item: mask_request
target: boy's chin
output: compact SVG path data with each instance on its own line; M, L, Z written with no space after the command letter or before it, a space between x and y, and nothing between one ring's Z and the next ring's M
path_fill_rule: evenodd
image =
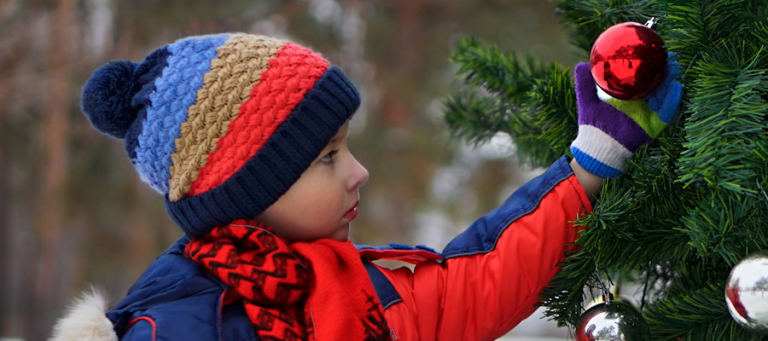
M351 224L347 223L339 228L334 235L333 235L329 238L339 241L346 241L349 239L350 225Z

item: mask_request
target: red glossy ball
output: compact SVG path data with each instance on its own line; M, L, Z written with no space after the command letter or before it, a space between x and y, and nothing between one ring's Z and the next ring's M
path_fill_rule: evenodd
M663 42L660 36L650 28L636 22L625 22L611 26L598 37L593 46L590 57L590 64L592 76L599 87L614 98L625 100L640 99L653 90L663 79L667 61L667 54L663 46Z

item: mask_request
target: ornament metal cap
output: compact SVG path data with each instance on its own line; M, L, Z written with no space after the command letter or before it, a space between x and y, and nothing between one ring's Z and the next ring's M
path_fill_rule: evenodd
M654 25L658 22L658 18L652 17L645 23L645 26L652 29Z

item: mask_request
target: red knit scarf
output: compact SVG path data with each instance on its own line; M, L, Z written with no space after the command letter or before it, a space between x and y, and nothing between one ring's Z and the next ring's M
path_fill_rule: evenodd
M230 224L215 228L204 236L193 240L186 246L185 255L235 290L243 299L246 312L253 324L261 340L267 341L278 340L375 340L380 341L389 340L389 329L384 318L383 310L360 259L359 253L349 241L341 242L329 239L322 239L309 243L294 243L289 245L273 234L268 227L246 220L237 220Z

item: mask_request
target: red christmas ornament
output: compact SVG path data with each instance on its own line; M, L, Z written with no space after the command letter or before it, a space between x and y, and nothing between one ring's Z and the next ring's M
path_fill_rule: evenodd
M650 27L654 21L649 21L649 26L633 22L625 22L611 26L598 37L593 46L590 57L591 73L598 86L612 97L623 100L640 99L653 90L663 79L667 63L667 54L663 46L663 42L659 35Z

